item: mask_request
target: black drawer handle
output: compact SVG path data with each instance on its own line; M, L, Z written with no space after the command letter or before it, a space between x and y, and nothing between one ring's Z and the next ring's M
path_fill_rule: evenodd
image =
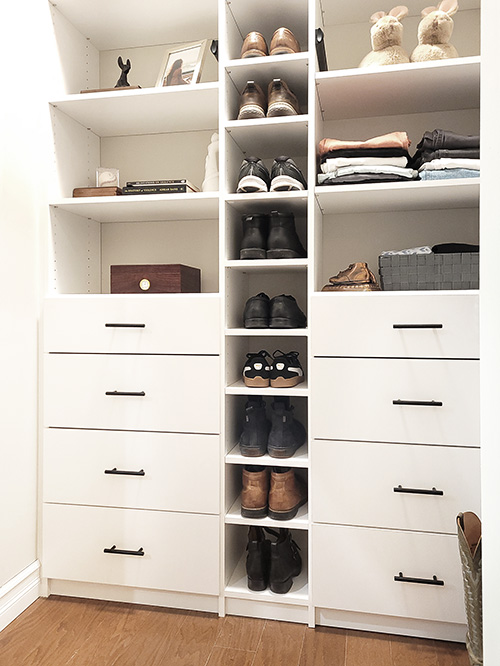
M144 391L136 392L129 392L111 391L107 391L104 395L111 396L136 396L143 397L146 395Z
M145 328L146 325L142 323L107 323L106 322L105 327L120 328Z
M444 496L444 491L438 490L434 487L432 489L428 489L408 488L399 485L392 490L397 493L420 494L425 495Z
M443 329L443 324L393 324L393 329Z
M394 405L398 405L407 406L405 405L414 406L423 406L438 407L442 407L443 403L440 401L420 401L398 400L393 400L392 403Z
M140 556L144 556L145 554L142 546L138 551L119 549L114 545L110 548L105 548L103 553L116 554L125 555Z
M145 471L142 469L138 471L134 471L118 470L116 467L112 469L108 469L104 470L105 475L106 474L115 475L120 475L141 476L145 476Z
M399 572L400 575L394 576L394 581L401 582L405 582L431 585L444 586L444 581L439 579L434 575L432 579L418 578L404 576L402 572Z

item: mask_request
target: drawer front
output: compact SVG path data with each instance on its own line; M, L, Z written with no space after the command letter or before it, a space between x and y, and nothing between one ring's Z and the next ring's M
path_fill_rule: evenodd
M313 525L313 604L317 607L456 623L465 623L462 580L457 538L449 535L439 535L353 527ZM445 585L394 581L401 574L405 577L428 581L435 577Z
M313 444L313 491L314 522L380 527L456 534L456 514L467 509L480 514L480 468L479 449L450 447L315 440Z
M43 495L45 502L76 504L219 514L219 437L215 435L204 435L62 429L46 429L44 438Z
M322 358L313 360L312 403L313 438L390 442L479 446L479 361L384 359L336 359ZM443 406L427 404L435 402Z
M422 357L431 358L479 358L479 325L478 296L474 294L438 294L416 295L410 293L403 295L363 293L351 294L318 294L313 297L311 311L312 351L314 356Z
M220 349L220 299L218 295L207 294L199 295L164 294L157 296L152 295L130 296L71 296L46 299L44 309L44 351L64 352L127 353L176 353L218 354Z
M219 594L219 519L215 516L170 513L124 509L69 506L45 503L43 513L43 575L52 578L204 594ZM104 549L113 548L135 552L143 548L144 555L105 553Z
M46 426L204 433L218 433L220 420L219 409L219 356L170 356L46 354L44 373L44 409ZM136 393L145 395L105 395L116 391L120 393Z

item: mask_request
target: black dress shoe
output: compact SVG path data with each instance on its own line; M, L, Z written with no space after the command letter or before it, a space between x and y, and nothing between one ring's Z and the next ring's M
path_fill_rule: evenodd
M267 240L267 247L266 258L271 259L300 258L306 257L306 252L300 241L296 231L294 216L292 213L282 213L272 210L269 222L269 232Z
M240 259L266 259L266 253L269 222L269 215L259 214L257 215L246 215L242 217L243 230L243 234L240 251Z
M265 328L269 327L270 302L269 297L264 293L262 292L248 299L245 305L243 316L243 323L245 328Z
M302 328L306 327L307 320L305 314L302 312L293 296L282 294L271 299L269 307L269 328Z

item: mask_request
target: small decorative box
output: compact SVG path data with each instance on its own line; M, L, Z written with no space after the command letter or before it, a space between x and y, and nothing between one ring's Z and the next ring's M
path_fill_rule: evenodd
M187 293L192 292L199 293L201 289L201 273L200 269L180 264L158 265L115 265L110 267L111 283L111 293Z

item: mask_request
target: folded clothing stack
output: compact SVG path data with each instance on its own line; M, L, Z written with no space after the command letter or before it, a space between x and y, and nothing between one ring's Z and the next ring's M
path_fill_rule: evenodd
M436 129L431 132L425 132L421 140L417 146L417 150L410 165L418 171L420 180L435 180L457 178L467 178L480 176L480 151L479 136L462 135L448 130Z
M408 166L411 159L408 151L410 143L407 133L397 131L362 141L347 141L326 138L321 140L319 144L319 152L321 172L318 176L318 185L397 181L410 181L418 178L418 172Z

